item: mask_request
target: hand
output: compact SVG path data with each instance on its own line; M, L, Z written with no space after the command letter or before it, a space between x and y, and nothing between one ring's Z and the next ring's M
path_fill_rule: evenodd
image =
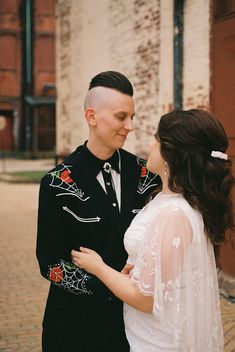
M100 255L93 250L92 250L88 248L80 247L80 251L71 250L71 255L73 263L79 267L79 268L84 269L88 272L94 275L97 275L101 266L105 264L104 263Z
M134 268L134 265L133 264L129 264L127 263L123 268L121 272L121 273L126 275L130 275L130 271Z

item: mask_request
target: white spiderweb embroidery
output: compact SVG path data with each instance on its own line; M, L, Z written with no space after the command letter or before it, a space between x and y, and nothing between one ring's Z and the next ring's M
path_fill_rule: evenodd
M146 167L146 161L140 158L136 158L138 163L146 173L143 175L141 175L137 189L137 191L139 194L143 194L149 187L156 186L159 184L157 183L152 183L155 178L159 175L155 175L148 171Z
M48 277L50 281L54 283L54 284L63 288L67 291L71 292L78 295L81 294L87 294L89 295L94 293L86 288L86 281L92 278L82 270L76 266L72 263L67 262L60 260L59 264L53 265L49 267Z
M84 192L80 189L78 187L75 181L70 178L69 174L71 173L70 168L69 170L70 165L61 164L61 168L55 171L48 173L52 176L52 180L50 184L51 187L55 187L65 191L65 192L57 194L57 196L61 196L70 195L77 197L82 201L87 201L90 197L83 198L84 194Z

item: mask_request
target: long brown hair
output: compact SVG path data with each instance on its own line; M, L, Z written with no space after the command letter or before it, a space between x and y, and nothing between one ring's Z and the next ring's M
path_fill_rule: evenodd
M175 111L162 116L160 120L157 132L155 136L161 142L161 152L163 157L167 162L170 170L169 177L169 187L172 191L181 193L193 208L199 210L203 217L206 235L209 237L214 247L217 258L219 245L225 240L225 232L228 230L234 230L234 221L231 190L235 180L231 171L231 161L210 156L212 151L219 151L225 153L228 147L228 142L226 134L222 125L219 120L210 113L206 111L198 109L192 109L187 111Z

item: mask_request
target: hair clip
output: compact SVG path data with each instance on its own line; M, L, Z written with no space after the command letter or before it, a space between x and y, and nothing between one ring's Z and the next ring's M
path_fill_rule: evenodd
M228 155L225 153L218 151L212 151L211 154L211 156L217 158L226 160L228 159Z

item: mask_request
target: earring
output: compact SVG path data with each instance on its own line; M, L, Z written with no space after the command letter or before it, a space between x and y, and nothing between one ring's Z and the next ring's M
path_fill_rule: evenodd
M168 165L166 161L165 162L165 172L164 170L165 177L167 175L168 167Z

